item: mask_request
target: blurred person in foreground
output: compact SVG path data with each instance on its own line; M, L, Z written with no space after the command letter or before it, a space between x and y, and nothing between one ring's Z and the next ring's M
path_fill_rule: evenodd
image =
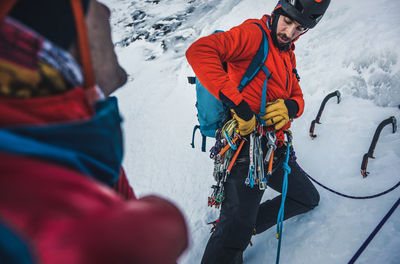
M126 82L126 73L118 63L111 37L111 31L109 22L110 9L95 0L16 0L9 0L0 2L0 240L0 263L150 263L175 263L187 246L188 241L186 224L182 214L170 201L154 196L136 198L121 166L123 151L122 146L121 119L115 97L108 97L111 93Z

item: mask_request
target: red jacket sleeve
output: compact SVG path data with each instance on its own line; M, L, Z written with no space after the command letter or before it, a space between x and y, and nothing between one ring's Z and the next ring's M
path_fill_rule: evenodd
M30 243L40 263L47 264L53 263L64 264L74 263L81 264L133 263L150 264L174 264L188 245L188 235L184 216L174 204L162 198L151 196L127 201L118 196L109 188L86 176L71 170L43 161L7 154L0 152L0 216L24 234Z
M247 23L233 28L226 32L217 33L201 38L192 44L186 52L187 59L201 83L219 100L221 92L237 106L243 99L235 84L230 79L228 75L224 70L222 66L222 62L232 62L248 60L248 64L243 66L247 67L257 51L262 39L262 34L256 25Z
M173 204L162 198L154 196L150 196L129 202L122 208L105 213L100 219L98 216L89 217L79 223L73 230L81 234L76 242L86 254L83 263L95 263L99 264L118 263L164 264L175 264L177 260L182 253L188 246L188 236L185 222L181 213Z
M303 97L303 94L297 78L293 78L293 82L291 94L289 99L294 100L297 102L299 109L298 114L297 112L296 118L301 116L303 113L305 105ZM296 69L296 62L295 55L291 50L290 55L291 61L294 69Z

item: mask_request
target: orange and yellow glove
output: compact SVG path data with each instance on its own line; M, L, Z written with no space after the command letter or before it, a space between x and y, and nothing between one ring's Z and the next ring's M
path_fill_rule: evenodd
M239 117L234 110L231 110L232 114L233 112L233 116L237 121L238 125L238 129L239 133L241 136L245 136L249 134L255 129L256 123L256 118L254 114L253 115L250 120L247 121Z
M268 126L274 126L275 130L279 130L285 126L290 120L288 110L283 99L278 99L274 101L269 103L267 103L265 110L265 115L261 117L265 122L267 127Z
M255 129L256 123L256 118L253 112L250 107L245 100L242 100L238 105L234 106L231 110L233 116L237 121L238 125L237 126L238 131L241 136L245 136L249 134Z

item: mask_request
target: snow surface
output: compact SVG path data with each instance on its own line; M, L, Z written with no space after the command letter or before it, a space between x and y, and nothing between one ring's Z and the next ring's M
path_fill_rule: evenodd
M227 30L249 18L259 18L265 13L269 14L277 1L255 0L137 0L103 0L112 10L113 36L120 61L129 74L129 82L116 93L124 119L125 152L124 165L137 195L157 194L175 202L185 215L190 230L190 246L178 263L199 263L209 236L210 226L205 223L218 218L218 210L207 207L207 198L211 191L213 165L207 154L200 151L201 136L196 137L196 150L190 147L193 126L197 123L195 108L195 89L185 78L194 74L184 58L184 52L193 41L218 29ZM294 145L300 165L312 176L333 189L352 195L370 195L383 191L396 184L400 177L400 132L393 134L390 125L384 128L375 150L376 159L370 159L368 166L369 176L363 179L359 172L363 154L367 152L377 125L386 118L394 115L400 122L400 53L398 46L400 39L400 2L396 0L369 0L357 1L335 0L318 26L300 38L296 44L297 66L306 103L304 115L293 123ZM337 196L317 186L321 196L320 205L309 213L292 218L284 223L280 263L299 264L326 263L347 263L399 197L400 189L371 200L351 200ZM357 263L400 263L400 209L397 209L360 257ZM272 228L252 239L254 245L245 250L244 263L274 263L277 249L276 229ZM338 105L335 98L328 102L321 119L321 125L316 125L315 132L319 137L312 141L308 134L310 123L315 118L323 97L336 90L342 92L342 102ZM274 197L277 193L268 188L263 199ZM207 150L212 146L214 140L208 139Z

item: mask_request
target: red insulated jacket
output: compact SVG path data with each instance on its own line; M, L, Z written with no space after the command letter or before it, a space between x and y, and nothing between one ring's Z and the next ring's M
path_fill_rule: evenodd
M122 263L163 264L174 264L181 253L187 246L187 233L185 221L179 210L171 203L164 199L152 196L127 201L123 199L107 187L75 171L42 161L0 152L0 221L4 221L20 234L39 263L48 264L56 263L61 264L99 264Z
M216 98L221 100L221 93L236 105L237 105L244 99L255 113L259 113L260 111L263 84L266 77L264 72L260 71L250 83L240 93L237 88L246 70L259 48L262 38L262 33L259 27L255 23L261 24L268 36L269 46L269 53L265 64L273 76L268 81L267 102L273 101L280 98L285 99L291 99L297 102L299 110L295 117L299 117L303 113L304 107L303 95L297 79L296 74L292 72L296 67L296 62L294 52L294 45L287 51L280 51L274 44L271 37L271 31L267 26L267 19L270 17L266 15L261 19L251 19L244 22L244 23L225 32L213 34L199 39L190 46L186 53L187 59L200 81ZM228 68L228 72L225 72L220 62L227 62ZM283 128L284 129L290 128L290 123Z

